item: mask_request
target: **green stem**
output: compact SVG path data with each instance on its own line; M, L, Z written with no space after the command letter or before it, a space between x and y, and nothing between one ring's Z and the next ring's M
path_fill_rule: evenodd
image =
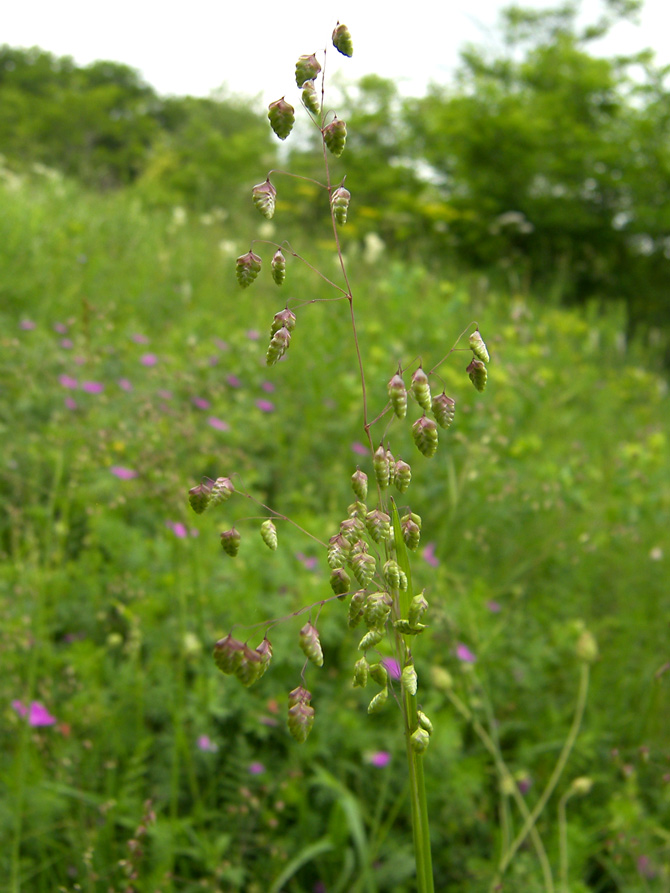
M568 866L566 804L572 793L569 789L559 800L558 809L559 851L559 873L560 893L568 893Z
M417 893L434 893L432 861L428 809L425 789L423 755L417 752L412 745L411 735L418 728L417 699L402 686L402 701L409 776L409 784L414 845L417 877ZM390 505L397 562L407 576L407 589L397 592L398 618L407 618L413 590L409 558L406 546L402 536L400 519L395 501L391 498ZM396 639L398 654L403 668L411 654L406 635L397 634Z
M502 858L498 870L498 878L503 875L515 854L536 822L553 792L562 774L579 732L585 709L589 683L589 666L586 662L582 662L580 670L580 681L576 708L571 727L553 772L542 794L512 844Z

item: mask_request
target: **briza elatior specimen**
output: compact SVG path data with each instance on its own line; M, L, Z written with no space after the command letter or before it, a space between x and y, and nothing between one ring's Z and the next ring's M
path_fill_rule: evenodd
M287 258L304 263L335 291L335 297L347 303L360 380L364 437L369 449L368 469L354 468L351 477L353 498L324 548L332 592L296 613L310 612L310 619L298 630L297 643L307 657L298 684L288 695L288 728L297 741L305 741L316 719L305 677L308 664L325 664L318 628L319 611L328 603L345 601L349 628L364 627L358 646L360 656L353 668L353 686L373 689L367 708L370 714L383 709L387 702L400 705L407 745L419 890L433 890L422 759L431 739L432 723L418 706L419 681L413 658L414 644L427 627L429 604L424 591L414 591L409 555L420 547L422 520L405 499L413 476L410 463L390 450L388 438L393 425L409 425L415 446L426 459L435 456L439 446L438 429L449 429L455 417L455 400L444 391L438 371L473 326L466 348L472 358L465 369L478 392L485 389L489 354L476 324L471 324L437 363L425 369L422 359L390 365L387 402L374 417L369 410L364 364L357 333L354 293L348 276L339 232L346 224L353 197L343 182L332 183L329 156L341 157L346 147L347 124L324 104L326 49L319 58L314 54L300 56L295 67L295 80L304 110L321 136L325 182L317 184L324 192L324 211L329 211L341 279L340 285L319 271L289 245L257 240L235 262L239 286L249 288L262 272L264 261L257 246L271 244L270 273L279 288L287 278ZM269 630L279 620L270 619L260 644L252 645L230 634L215 644L214 658L218 668L249 686L261 678L273 658ZM286 359L293 338L300 332L295 310L310 302L288 301L272 318L266 360L268 367ZM226 502L237 493L231 475L203 481L188 492L191 505L198 514ZM268 119L275 134L283 140L290 136L295 120L295 109L283 96L269 105ZM267 220L275 215L277 188L271 178L287 172L272 171L252 189L253 204ZM260 526L260 536L271 551L279 547L277 524L294 522L268 506L261 506L266 515ZM344 57L353 55L352 37L345 25L338 23L332 35L332 44ZM234 525L220 534L222 549L233 558L241 547L241 534ZM400 669L400 678L394 683L378 649L383 639Z

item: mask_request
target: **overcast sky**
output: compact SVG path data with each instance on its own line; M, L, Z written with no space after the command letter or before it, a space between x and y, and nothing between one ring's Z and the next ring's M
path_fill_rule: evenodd
M337 19L347 24L353 36L354 56L350 62L337 55L337 66L354 80L369 72L395 79L404 95L420 95L429 81L446 83L457 64L459 50L467 41L495 46L498 15L506 0L416 0L402 5L368 0L235 0L183 0L179 4L156 0L116 0L115 4L87 0L0 0L0 42L23 47L38 46L57 55L71 55L80 65L103 58L132 65L160 93L205 95L225 84L233 92L275 98L294 89L293 70L296 57L325 47ZM662 64L670 63L670 0L646 0L640 27L620 24L600 51L615 54L651 47ZM598 0L582 0L584 21L594 20L602 6ZM523 4L536 8L559 5L560 0L531 0Z

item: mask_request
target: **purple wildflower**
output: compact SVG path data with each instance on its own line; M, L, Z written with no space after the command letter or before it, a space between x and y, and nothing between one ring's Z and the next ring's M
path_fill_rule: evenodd
M314 570L318 565L318 559L313 556L306 556L303 552L298 552L295 557L303 564L306 569L310 570Z
M179 522L166 521L166 526L171 529L177 538L186 538L188 534L187 529L183 523Z
M241 387L242 383L240 379L234 374L228 375L226 380L229 385L236 388Z
M83 381L81 385L81 389L86 392L92 394L98 394L104 392L104 384L100 382L88 381Z
M67 409L73 410L77 409L77 405L76 401L72 398L71 397L67 397L64 402Z
M422 551L422 555L425 561L432 567L436 567L440 564L439 560L435 555L435 542L428 542Z
M208 424L215 429L221 431L227 431L231 429L227 422L216 417L210 417L208 420Z
M76 389L78 386L78 380L68 375L63 375L59 376L59 383L64 387L71 389Z
M389 675L392 679L396 680L401 678L401 668L399 662L393 658L388 657L382 659L381 662L386 669Z
M385 767L391 762L391 756L389 752L385 751L376 751L369 756L369 761L371 765L381 769Z
M133 390L133 384L127 379L123 378L118 380L118 384L121 389L128 392Z
M60 334L64 334L67 332L68 328L67 324L58 322L53 324L53 330Z
M210 403L207 399L198 397L192 398L192 403L198 408L204 410L210 408Z
M134 470L125 467L119 466L114 466L110 468L110 472L118 478L122 480L129 480L134 478L138 476L138 472Z
M140 358L140 363L145 366L150 367L155 366L158 362L158 358L155 354L151 353L145 353Z
M463 643L459 643L456 648L456 655L459 660L465 663L471 664L475 663L477 659L474 653Z
M261 385L262 389L267 393L271 393L275 391L276 387L274 383L270 381L263 381Z
M369 452L368 448L363 445L362 443L358 442L352 442L351 447L352 451L358 455L367 456Z
M258 399L256 403L257 408L266 413L270 413L275 411L275 404L270 401L262 399Z
M174 397L171 391L163 389L157 391L158 395L158 396L165 400L170 400Z
M499 613L502 609L500 603L494 600L490 600L486 602L486 606L491 613Z
M69 338L65 338L60 341L60 344L61 348L66 349L72 349L73 345L73 341Z
M259 330L251 329L246 332L246 334L248 339L254 341L258 340L260 338L260 334Z
M254 761L248 765L248 770L250 774L255 775L263 774L266 770L264 764L258 761Z
M48 710L39 702L33 701L28 709L20 700L15 700L10 704L16 712L22 717L27 717L30 726L35 727L49 726L56 723L56 718L50 714Z
M36 323L29 319L22 319L19 325L21 329L27 331L35 329Z
M219 338L214 338L213 340L215 345L219 350L224 351L228 350L228 344L224 341Z
M149 344L149 338L142 334L131 334L131 340L138 344Z
M197 740L197 746L201 751L206 752L214 752L218 751L218 744L210 739L208 735L200 735Z

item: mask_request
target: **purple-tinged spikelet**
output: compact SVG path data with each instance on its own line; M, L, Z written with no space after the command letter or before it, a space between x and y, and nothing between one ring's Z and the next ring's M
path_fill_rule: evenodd
M325 143L329 151L336 157L340 157L344 151L346 140L347 131L345 122L341 119L335 117L332 122L323 129L323 135Z
M255 185L252 190L252 197L255 206L266 219L271 219L275 213L276 189L268 178L265 182Z
M237 258L236 263L236 276L240 287L245 288L251 285L258 275L261 269L261 258L255 254L250 250L248 253Z
M395 477L394 484L400 493L405 493L409 487L411 480L411 466L400 458L395 464Z
M273 334L266 354L266 364L269 366L276 364L287 351L291 340L291 335L287 327L283 326Z
M302 101L304 105L312 114L316 115L320 114L321 106L313 80L306 80L302 86Z
M427 412L431 410L431 392L428 377L421 366L413 373L411 384L411 391L414 397L421 407Z
M272 322L270 334L273 335L283 327L292 333L296 324L296 316L288 307L275 314Z
M432 413L438 424L443 428L449 428L453 421L455 414L455 401L444 392L432 399Z
M220 534L222 548L225 553L234 558L238 554L241 539L240 534L234 527L232 529L225 531Z
M190 489L188 494L189 502L193 510L198 514L203 513L210 505L212 485L209 483L201 483Z
M260 530L261 536L264 542L272 551L276 551L278 544L278 540L276 527L272 520L266 519L262 524Z
M351 480L353 490L355 494L362 503L366 501L368 489L368 477L366 473L357 468L356 472L353 473Z
M336 27L333 32L332 37L332 41L335 48L342 54L348 57L352 57L353 53L353 47L351 35L347 26L338 22Z
M336 221L339 225L343 225L347 222L347 217L351 196L350 192L343 186L338 186L333 192L331 198L332 211Z
M295 109L283 98L273 102L269 106L268 117L270 121L272 129L281 140L285 140L292 130L295 120Z
M407 411L407 391L402 377L399 372L392 377L388 383L388 393L394 413L398 419L404 419Z
M310 55L301 55L297 61L295 71L296 83L299 88L303 87L306 81L313 81L321 71L321 67L314 53Z
M490 357L485 342L484 342L478 329L470 335L469 342L469 346L476 358L487 364L489 363Z
M475 358L471 362L466 369L473 384L478 391L483 391L486 385L488 375L486 366L484 362Z
M307 622L300 631L299 638L300 647L308 659L318 667L323 666L323 654L318 631L310 622Z
M376 450L373 457L373 466L377 483L381 489L386 489L389 484L390 471L387 453L382 443Z
M310 706L311 696L311 692L300 686L289 693L288 727L291 734L298 742L303 743L309 735L314 722L314 708Z
M277 285L281 286L285 280L286 272L286 260L280 248L274 255L271 262L271 272L273 280Z
M226 502L234 492L235 489L233 484L229 477L218 477L214 483L211 490L210 507Z
M438 441L437 427L434 421L428 418L424 415L413 424L412 429L412 433L415 444L421 453L427 458L434 456L437 449Z

